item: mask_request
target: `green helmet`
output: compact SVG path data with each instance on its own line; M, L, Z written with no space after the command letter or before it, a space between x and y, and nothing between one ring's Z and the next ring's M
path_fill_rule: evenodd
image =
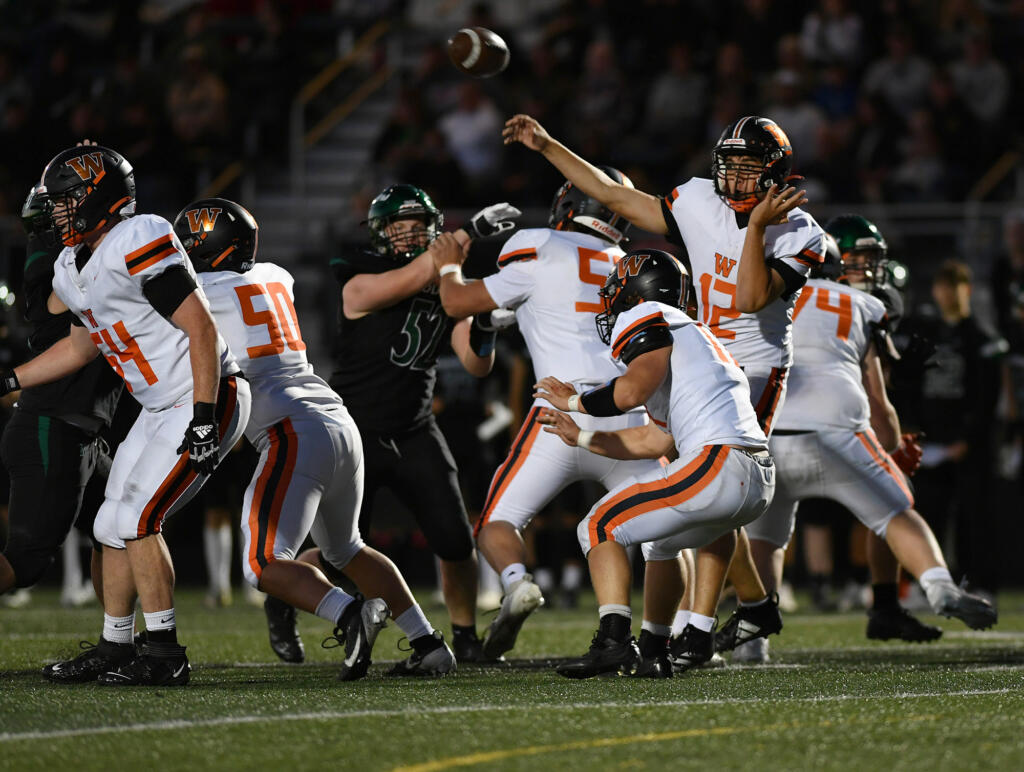
M832 218L824 226L826 232L835 238L842 256L845 267L847 283L859 289L869 291L874 288L886 284L887 243L877 227L865 218L855 214L843 214Z
M439 234L443 223L443 215L426 192L416 186L405 184L398 184L387 187L371 203L366 222L370 231L371 245L378 254L405 263L423 252ZM426 229L400 234L388 234L388 228L393 222L408 219L421 219Z

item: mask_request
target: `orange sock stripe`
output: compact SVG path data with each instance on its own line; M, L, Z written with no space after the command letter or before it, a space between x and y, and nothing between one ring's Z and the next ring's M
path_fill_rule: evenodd
M508 456L495 473L490 486L481 515L474 529L474 538L489 519L497 503L520 468L541 429L541 425L538 420L541 408L535 407L530 411L514 441Z
M616 527L638 516L654 510L679 505L701 492L716 477L731 449L720 445L704 446L702 453L684 467L664 479L630 486L600 506L590 521L588 529L591 547L609 539L614 540L612 533Z

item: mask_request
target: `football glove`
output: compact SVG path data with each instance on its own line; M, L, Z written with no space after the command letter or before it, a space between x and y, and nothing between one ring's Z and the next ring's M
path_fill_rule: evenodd
M19 390L21 387L14 370L4 370L0 372L0 398L10 393Z
M506 202L502 202L485 208L476 213L464 227L465 230L472 239L480 239L494 236L515 228L515 221L523 214L520 210Z
M909 476L913 475L921 465L921 460L923 451L921 446L918 442L918 434L904 433L901 438L900 446L891 454L892 459L903 472Z
M188 451L190 464L197 473L211 476L218 464L220 442L214 413L215 407L214 403L196 402L194 406L194 416L185 432L184 438L177 450L178 455Z

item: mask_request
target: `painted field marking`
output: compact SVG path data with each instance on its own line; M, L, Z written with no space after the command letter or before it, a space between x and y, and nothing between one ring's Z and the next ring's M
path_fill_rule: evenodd
M163 731L288 721L326 721L373 717L408 717L408 707L393 709L372 709L357 711L328 711L320 712L227 716L204 719L182 719L145 723L58 730L0 733L0 743L67 738L133 732ZM526 706L532 711L545 710L581 710L654 708L749 704L800 703L826 703L856 700L907 700L943 697L970 697L1013 693L1020 694L1018 687L986 690L967 690L879 695L832 695L811 697L686 700L534 704ZM501 705L464 705L417 708L417 716L506 711L515 706Z

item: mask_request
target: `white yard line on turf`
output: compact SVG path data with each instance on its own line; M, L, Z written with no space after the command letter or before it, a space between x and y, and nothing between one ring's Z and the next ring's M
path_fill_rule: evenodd
M290 721L324 721L371 717L409 717L409 708L350 711L330 711L305 713L232 716L190 720L180 719L157 722L48 731L0 733L0 743L36 740L47 740L85 736L131 732L162 731ZM1021 692L1017 687L986 690L963 690L943 692L899 693L888 695L835 695L812 697L787 697L728 699L615 702L540 704L529 705L530 710L576 710L654 708L746 704L797 703L822 703L861 700L897 699L906 700L933 698L986 696ZM495 705L471 705L416 708L416 716L465 713L509 711L511 704Z

